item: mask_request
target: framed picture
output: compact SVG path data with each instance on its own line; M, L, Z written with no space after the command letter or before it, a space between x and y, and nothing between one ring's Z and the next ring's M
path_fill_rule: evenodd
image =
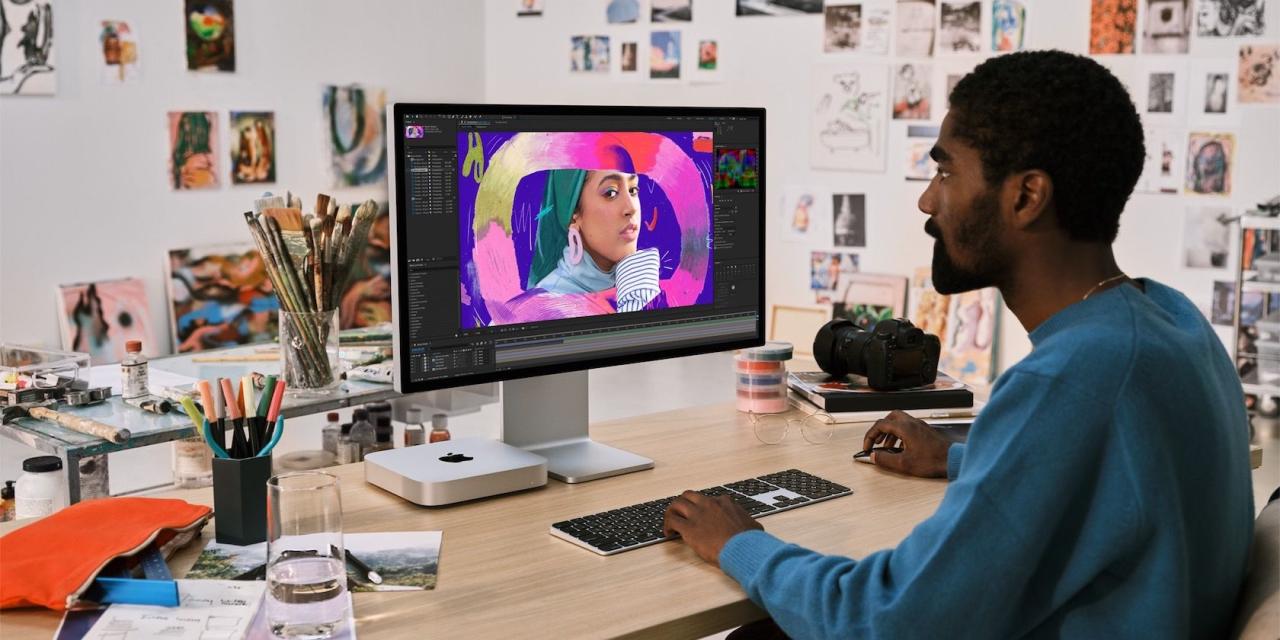
M822 307L807 307L774 304L771 308L771 314L769 332L769 340L783 341L791 343L795 354L799 355L812 356L813 340L819 330L829 319L829 310Z

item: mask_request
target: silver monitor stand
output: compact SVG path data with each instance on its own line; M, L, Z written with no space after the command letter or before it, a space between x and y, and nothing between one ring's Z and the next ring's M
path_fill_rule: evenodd
M578 483L653 468L653 460L591 440L588 431L588 372L580 371L503 382L503 442L547 458L549 477L568 483Z

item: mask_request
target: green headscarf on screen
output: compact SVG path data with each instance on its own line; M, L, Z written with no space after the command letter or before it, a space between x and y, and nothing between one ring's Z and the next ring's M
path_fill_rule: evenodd
M558 169L549 171L542 206L537 218L536 244L526 288L533 288L546 276L555 270L565 248L568 244L568 228L577 205L587 173L581 169Z

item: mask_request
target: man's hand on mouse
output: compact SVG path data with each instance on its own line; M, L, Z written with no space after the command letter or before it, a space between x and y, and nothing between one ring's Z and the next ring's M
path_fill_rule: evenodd
M665 513L663 526L664 536L679 534L686 544L703 560L717 567L720 551L730 538L738 533L749 530L764 530L761 525L727 495L710 497L695 491L686 491L672 502Z
M864 436L864 451L878 445L886 447L899 447L903 450L897 454L878 449L872 453L872 462L878 466L909 475L932 478L946 477L948 452L951 443L940 435L928 424L901 411L895 410L875 423Z

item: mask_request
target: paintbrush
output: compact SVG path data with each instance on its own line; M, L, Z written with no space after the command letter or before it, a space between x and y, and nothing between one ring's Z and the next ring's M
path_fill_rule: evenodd
M312 216L308 221L308 226L306 230L309 247L311 251L310 272L309 276L314 284L314 293L316 297L316 304L318 309L326 309L325 300L323 275L326 268L326 264L320 242L314 240L319 236L322 225L322 221Z
M269 193L264 193L263 197L259 198L254 201L254 213L260 213L268 208L285 208L286 204L284 199L280 196L272 195Z
M357 210L350 235L340 258L341 263L338 267L339 271L339 277L335 284L335 299L346 286L356 257L364 251L372 225L378 214L379 208L377 202L373 200L368 200Z

